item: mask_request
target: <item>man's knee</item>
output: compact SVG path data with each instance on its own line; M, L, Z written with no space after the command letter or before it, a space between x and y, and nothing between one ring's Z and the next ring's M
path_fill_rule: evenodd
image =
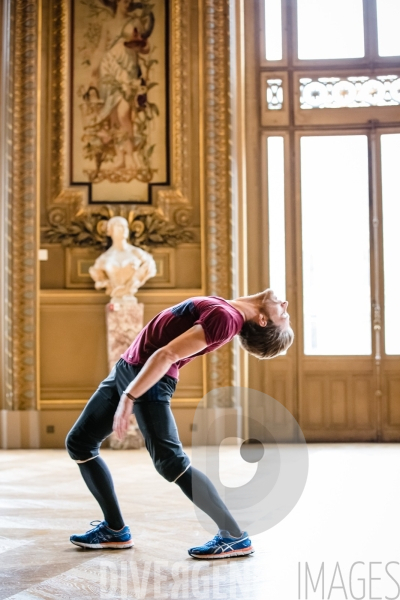
M68 453L70 457L74 460L79 460L79 456L77 454L77 450L79 453L79 441L78 437L76 433L72 428L67 435L65 442L65 445Z
M78 430L72 428L68 434L65 441L65 445L69 455L72 459L78 462L84 462L98 455L98 447L93 447L92 444L88 444L88 440L86 439L84 435L80 434Z
M157 472L169 482L174 482L189 468L190 464L190 458L185 454L184 454L170 458L161 459L157 457L153 458L153 463Z

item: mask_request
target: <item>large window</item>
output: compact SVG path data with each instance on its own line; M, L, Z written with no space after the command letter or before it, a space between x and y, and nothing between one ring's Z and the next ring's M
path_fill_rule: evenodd
M381 136L382 189L383 219L384 280L385 335L385 350L388 355L400 355L400 287L399 276L400 270L399 266L400 254L400 174L399 167L400 145L400 133L398 134L385 134Z
M379 55L383 57L400 56L400 38L399 34L400 14L400 0L377 0L377 14L378 36L378 43Z
M397 164L400 151L400 83L400 0L260 0L261 18L264 22L261 38L260 84L262 93L261 118L266 157L265 200L268 206L269 268L271 286L283 295L290 284L298 291L298 314L302 320L302 351L304 356L375 356L400 354L399 286L397 279L397 261L400 254L400 176ZM295 247L296 262L288 276L288 244ZM285 235L289 218L291 231L296 231L296 240L288 240ZM293 193L292 210L285 189L289 179Z
M368 170L368 148L366 135L340 136L301 136L302 250L303 278L304 354L331 355L371 354L371 318L369 217Z
M267 139L267 176L268 180L267 185L268 207L269 239L269 283L272 288L280 298L286 297L286 273L285 260L286 256L285 247L285 181L284 164L284 137L280 136L269 136Z
M362 0L298 0L297 5L298 35L298 59L333 59L363 57L365 53L364 46L363 5Z

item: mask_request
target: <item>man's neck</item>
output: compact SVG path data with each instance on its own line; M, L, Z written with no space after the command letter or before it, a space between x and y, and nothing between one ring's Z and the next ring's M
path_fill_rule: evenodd
M259 316L260 312L261 304L260 299L256 296L250 296L246 297L242 297L232 300L228 301L233 307L241 313L245 321L253 320L255 318Z

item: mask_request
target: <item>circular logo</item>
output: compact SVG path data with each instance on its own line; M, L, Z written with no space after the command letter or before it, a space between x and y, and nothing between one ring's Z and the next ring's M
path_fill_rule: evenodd
M252 535L264 532L282 521L296 505L305 487L308 473L308 451L304 436L298 423L291 413L278 401L264 393L247 388L228 387L214 389L204 397L204 401L196 410L193 423L192 444L192 464L194 468L192 476L192 491L196 514L200 523L207 531L215 532L215 523L208 514L195 505L204 506L209 514L213 514L213 499L205 489L203 473L210 479L229 511L242 529ZM246 483L242 483L246 468L250 474ZM229 485L225 484L228 477Z

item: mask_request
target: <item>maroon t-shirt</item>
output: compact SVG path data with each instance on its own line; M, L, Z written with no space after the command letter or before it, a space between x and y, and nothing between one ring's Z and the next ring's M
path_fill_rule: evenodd
M196 357L210 352L230 341L242 328L244 321L242 314L222 298L214 296L207 297L201 296L191 298L161 312L148 323L135 339L131 345L121 357L130 364L138 364L143 365L153 353L198 323L203 327L207 344L205 349L191 356L178 361L172 365L166 374L177 379L179 378L179 369Z

